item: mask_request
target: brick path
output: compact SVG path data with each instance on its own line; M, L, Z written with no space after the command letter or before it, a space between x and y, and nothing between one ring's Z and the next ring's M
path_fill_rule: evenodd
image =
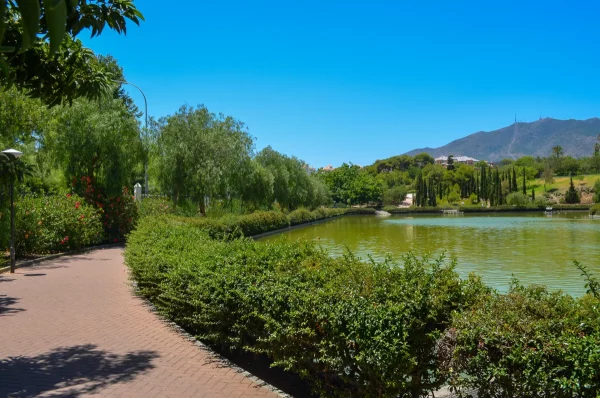
M228 366L207 350L188 340L163 322L144 305L143 301L132 295L121 253L122 249L112 248L50 261L31 267L17 269L16 274L0 274L0 397L73 397L88 396L133 397L277 397L275 393Z

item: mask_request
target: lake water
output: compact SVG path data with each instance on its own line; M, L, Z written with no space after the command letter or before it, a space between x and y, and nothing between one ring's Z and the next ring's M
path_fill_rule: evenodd
M502 291L507 291L512 274L525 284L545 284L554 289L559 289L576 296L585 294L585 287L579 271L573 266L573 260L577 260L588 267L600 279L600 219L590 219L585 211L556 214L550 217L541 213L530 213L469 215L459 216L427 215L380 217L376 216L346 216L261 239L262 241L307 239L316 240L333 255L340 255L349 249L364 259L369 255L376 259L383 259L387 254L398 260L402 254L411 251L419 256L429 253L437 255L445 252L447 257L458 259L457 271L463 278L471 272L481 275L486 283Z

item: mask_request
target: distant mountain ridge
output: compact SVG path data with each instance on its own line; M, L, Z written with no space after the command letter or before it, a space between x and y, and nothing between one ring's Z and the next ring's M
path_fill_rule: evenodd
M559 145L563 148L565 155L577 157L592 155L594 146L600 133L600 118L594 118L583 120L560 120L549 118L544 118L534 122L518 122L500 129L488 132L478 132L459 139L437 148L418 148L405 154L413 156L419 153L426 152L435 157L444 155L467 156L482 160L497 161L507 158L516 158L528 155L544 157L552 155L552 147Z

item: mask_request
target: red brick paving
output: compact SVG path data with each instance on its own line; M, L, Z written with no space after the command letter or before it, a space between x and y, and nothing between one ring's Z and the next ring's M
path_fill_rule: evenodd
M21 268L14 274L0 274L0 397L108 396L113 397L273 397L279 396L269 389L224 363L208 350L187 339L162 321L150 311L143 301L132 294L120 248L111 248L45 262L33 267Z

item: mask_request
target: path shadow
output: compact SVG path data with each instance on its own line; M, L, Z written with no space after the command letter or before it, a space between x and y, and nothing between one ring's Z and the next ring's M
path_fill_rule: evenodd
M5 282L10 282L15 280L15 278L8 277L0 275L0 283Z
M44 276L48 274L42 273L27 273L22 275L26 277L37 276Z
M80 345L69 347L61 347L40 355L32 357L14 357L0 360L0 397L29 397L48 396L75 397L96 392L112 384L130 381L154 367L152 361L159 356L153 351L136 351L123 355L115 354L97 349L96 345Z
M26 311L22 308L18 308L12 307L20 300L19 298L9 297L5 295L0 295L0 317L10 315L24 311Z

